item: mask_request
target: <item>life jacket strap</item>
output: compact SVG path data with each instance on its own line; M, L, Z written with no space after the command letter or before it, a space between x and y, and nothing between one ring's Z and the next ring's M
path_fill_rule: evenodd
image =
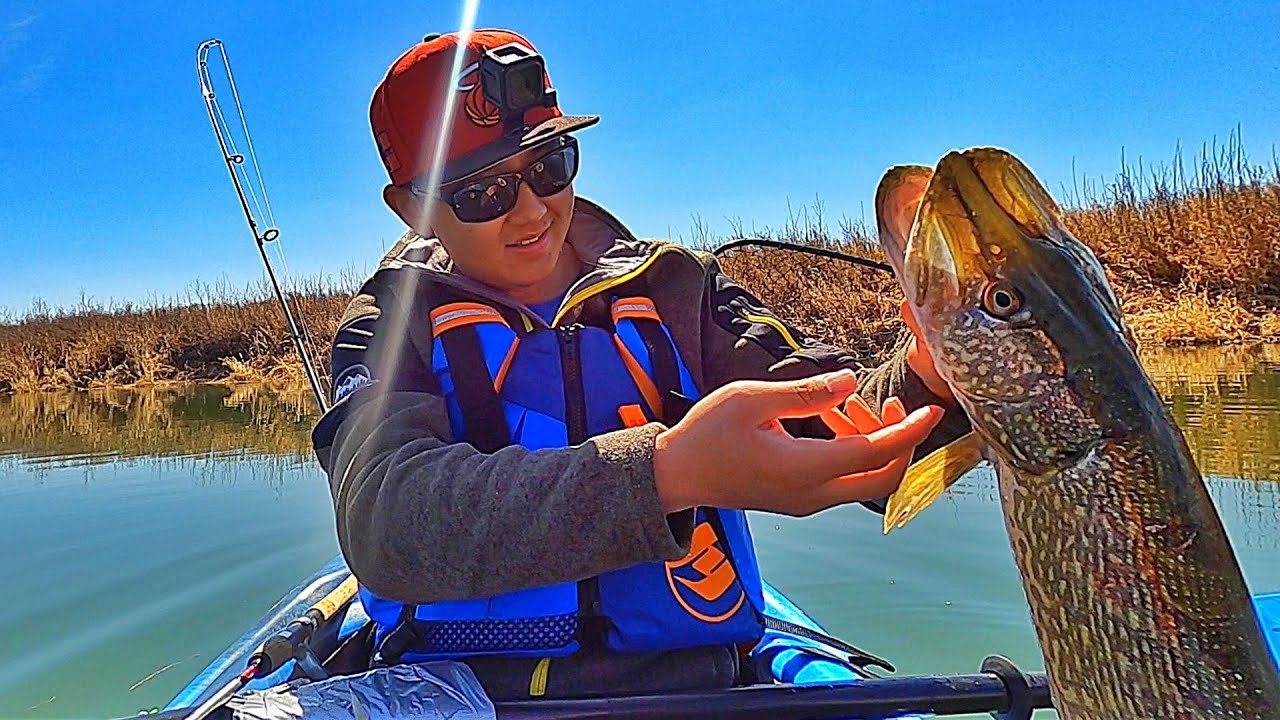
M483 453L493 453L511 443L511 435L499 395L499 390L514 357L518 344L518 338L508 353L498 377L492 379L487 372L468 371L473 368L488 368L475 326L482 323L499 323L510 327L499 312L492 307L472 302L456 301L442 303L432 309L430 315L434 336L440 339L453 380L457 403L461 413L466 441Z
M622 320L631 320L648 353L653 373L651 378L615 331L614 339L624 363L654 417L672 425L682 418L692 404L683 394L677 352L663 325L655 304L650 298L639 296L620 297L612 303L611 314L615 328Z
M386 667L399 664L405 651L419 643L422 639L412 619L414 611L413 606L405 605L401 610L397 624L384 636L376 648L373 658L372 667Z
M621 420L625 428L633 428L643 426L649 422L640 405L636 404L619 406L618 412Z

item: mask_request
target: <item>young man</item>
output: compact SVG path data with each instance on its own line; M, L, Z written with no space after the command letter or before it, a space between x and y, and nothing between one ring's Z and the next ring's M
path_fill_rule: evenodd
M739 673L739 648L750 648L764 632L760 580L743 510L805 515L839 504L883 498L896 487L911 456L956 437L967 428L961 413L927 388L947 394L927 355L909 343L890 363L857 377L851 354L813 341L778 319L720 271L713 257L669 243L638 240L603 208L575 196L572 185L580 158L575 132L599 118L564 116L534 46L513 32L477 31L461 47L455 35L428 37L398 59L374 93L370 124L390 179L383 200L411 228L352 301L333 345L334 407L313 433L317 453L331 480L340 545L376 626L380 662L463 658L496 698L681 689L729 685ZM814 416L839 406L857 390L877 407L894 394L907 406L886 403L883 429L834 438Z

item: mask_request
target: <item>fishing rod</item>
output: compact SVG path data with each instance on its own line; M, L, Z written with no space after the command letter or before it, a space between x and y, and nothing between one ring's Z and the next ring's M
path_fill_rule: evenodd
M346 579L302 615L292 621L284 628L264 641L250 658L244 670L192 711L183 710L176 716L182 720L203 720L222 707L238 692L255 679L270 675L289 661L294 660L314 679L323 679L326 675L309 646L309 641L316 630L332 619L352 602L359 590L355 576L347 575Z
M820 247L801 245L796 243L758 238L743 238L725 243L713 249L712 254L718 257L731 251L747 247L761 247L785 250L804 253L866 267L892 274L894 269L889 264L866 258Z
M283 291L266 249L267 245L278 240L281 234L274 222L261 173L223 41L215 38L204 42L197 48L197 71L206 108L242 210L258 249L274 294L283 312L290 335L302 363L314 396L322 412L328 409L325 393L307 347L310 337L299 315L296 319ZM244 164L247 157L236 148L225 117L218 103L209 72L209 56L215 48L220 54L244 137L249 160L251 160L262 198L261 204L248 179ZM261 213L264 206L271 225L262 231L250 205L250 197ZM245 184L240 179L240 172L246 173ZM245 185L250 185L248 194Z
M283 314L296 351L301 360L315 399L322 412L328 410L328 404L308 348L311 338L299 313L297 318L284 293L266 248L279 239L280 231L274 224L274 218L224 44L217 38L202 42L197 49L197 72L206 109L241 208L258 250L274 294ZM309 646L311 635L351 603L359 589L356 578L348 571L343 581L323 598L277 633L266 639L250 658L244 670L193 710L182 714L183 720L202 720L225 706L228 700L255 679L268 676L292 659L312 677L321 678L326 675ZM209 57L216 48L220 55L245 140L246 149L258 182L260 193L254 191L244 167L246 156L236 148L227 121L218 102L209 71ZM250 204L250 198L261 214L264 208L271 225L262 230ZM245 182L241 182L241 172L246 172Z

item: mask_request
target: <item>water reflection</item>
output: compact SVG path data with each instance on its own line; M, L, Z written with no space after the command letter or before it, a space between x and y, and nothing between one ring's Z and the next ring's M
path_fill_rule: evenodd
M314 403L305 388L282 390L246 385L233 387L205 386L125 391L0 395L0 457L21 455L26 463L66 466L98 464L120 458L242 457L246 454L286 457L297 463L312 460L308 433L315 418ZM1162 349L1143 353L1143 362L1186 438L1204 474L1270 480L1280 479L1280 345L1245 348Z
M19 588L0 618L0 717L119 717L164 704L186 681L297 582L337 553L330 489L310 450L308 436L313 417L309 394L208 386L126 392L0 396L0 547L5 548L4 573Z
M35 466L94 466L118 460L148 458L180 464L183 458L242 458L249 455L274 457L293 462L311 461L309 433L314 417L314 401L304 389L278 390L254 386L223 387L210 385L123 391L95 391L91 393L48 393L0 395L0 457Z
M1196 460L1204 474L1264 480L1280 480L1280 346L1264 345L1245 348L1214 348L1163 350L1143 354L1143 362L1186 438Z
M308 392L207 386L139 391L0 396L0 546L6 547L6 572L22 589L0 620L0 635L23 652L0 652L0 717L73 717L125 715L163 703L200 667L236 637L286 590L337 552L329 486L311 454L308 435L315 415ZM912 524L886 538L880 534L878 515L846 506L803 520L755 514L751 522L766 577L837 634L893 658L903 672L973 672L989 652L1001 652L1029 669L1042 663L1002 523L994 476L984 465ZM1273 551L1280 528L1280 483L1256 481L1280 479L1280 346L1239 350L1187 350L1146 353L1143 360L1192 447L1254 590L1280 589L1280 556Z

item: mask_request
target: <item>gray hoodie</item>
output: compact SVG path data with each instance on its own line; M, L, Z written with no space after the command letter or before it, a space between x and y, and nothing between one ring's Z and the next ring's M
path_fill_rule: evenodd
M598 435L580 446L534 452L515 445L487 455L453 437L445 402L430 371L432 341L426 315L433 291L442 287L542 323L535 313L500 293L456 273L439 242L409 234L395 246L352 301L335 337L332 370L336 386L357 387L321 419L312 436L317 455L330 480L340 546L350 568L363 585L382 597L415 604L478 597L587 578L637 563L678 560L690 550L692 510L666 516L660 508L651 465L655 437L663 428L655 423ZM570 291L565 323L592 317L608 299L596 292L630 278L647 276L650 294L697 386L706 392L737 379L793 379L851 366L860 373L860 394L877 408L885 397L896 394L909 409L941 403L906 366L906 344L883 366L860 368L852 353L820 343L782 321L723 273L712 255L665 242L637 240L605 210L579 197L568 238L584 264L584 275ZM945 403L946 417L917 453L925 453L965 433L969 423L955 405ZM818 423L801 423L789 428L799 435L830 436Z

